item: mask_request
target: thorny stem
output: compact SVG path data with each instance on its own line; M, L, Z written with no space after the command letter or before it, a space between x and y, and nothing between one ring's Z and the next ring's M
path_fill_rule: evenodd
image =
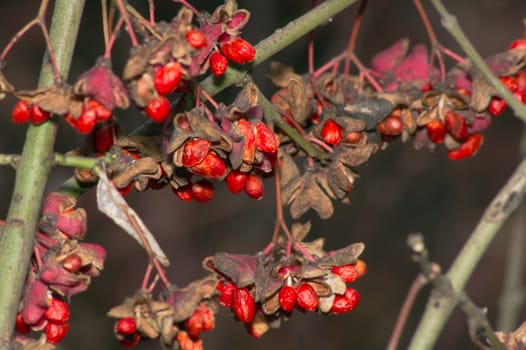
M433 5L442 18L442 24L449 32L473 63L480 73L500 95L504 99L514 112L516 116L526 122L526 105L524 105L514 97L514 96L491 71L484 60L473 46L461 28L455 16L453 15L446 9L441 0L430 0Z
M52 154L56 127L54 123L49 121L37 126L29 125L21 158L19 163L14 186L13 195L0 242L0 275L2 279L0 286L0 350L6 350L10 348L10 342L21 294L33 249L35 230L40 205L49 174L52 167ZM56 0L52 19L50 35L50 41L55 50L55 56L60 75L67 77L85 0ZM53 82L54 69L45 57L39 81L39 87L47 86Z
M407 294L403 304L401 308L394 328L393 329L388 345L386 349L389 350L396 350L398 347L399 341L406 324L408 317L417 297L423 286L427 284L426 280L422 274L419 274L415 279L412 284Z
M125 23L128 30L128 34L132 43L133 47L139 46L139 43L135 34L134 28L133 28L129 14L124 3L125 0L115 0L122 18L124 18Z
M526 159L524 159L489 205L472 233L448 271L447 276L455 291L462 292L470 276L491 242L510 215L517 207L522 200L526 189ZM458 303L458 299L445 297L435 293L431 295L424 314L413 336L408 350L432 349L451 312Z
M77 168L90 169L97 165L101 160L105 162L111 162L110 157L98 158L85 157L77 156L71 156L57 153L53 155L52 160L53 165L72 167ZM0 165L10 165L16 169L21 160L21 155L11 154L0 154Z

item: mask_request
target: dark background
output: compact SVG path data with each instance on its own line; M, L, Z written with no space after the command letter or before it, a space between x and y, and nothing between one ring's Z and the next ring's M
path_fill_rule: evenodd
M337 205L335 214L330 220L322 221L313 216L312 238L325 236L330 250L357 241L365 242L367 248L363 256L369 267L369 275L355 284L363 297L359 309L340 317L295 313L290 321L276 331L270 331L262 339L254 340L223 310L219 313L216 330L203 335L206 349L350 349L381 349L385 347L405 295L419 268L412 262L405 241L408 233L419 231L424 233L432 258L447 269L490 201L516 166L522 124L508 112L497 119L486 133L484 145L476 157L454 163L448 160L444 149L415 151L411 145L395 142L359 170L360 175L349 205ZM168 272L170 279L182 285L205 275L200 265L202 258L220 251L253 253L263 248L271 237L274 217L273 185L269 181L263 201L254 201L243 195L233 196L221 185L217 186L216 198L208 204L182 203L169 190L131 194L126 198L155 234L173 263ZM60 348L75 349L108 349L119 348L112 334L112 322L105 315L108 309L133 293L140 284L147 260L139 246L96 210L94 192L80 198L80 205L87 209L90 229L86 240L101 243L108 251L105 271L86 292L72 298L72 328ZM483 56L505 50L511 41L523 35L522 18L526 17L526 2L522 0L471 0L446 2ZM402 37L409 37L412 43L427 42L426 34L411 1L370 0L355 52L367 63L372 55ZM510 225L506 225L486 254L468 284L467 291L478 305L487 307L490 320L496 319ZM253 13L243 36L255 44L308 9L310 1L245 1L238 2ZM33 29L8 56L6 74L17 87L32 88L36 85L44 44L38 29ZM87 2L69 82L91 66L103 51L98 0ZM316 63L320 65L344 49L357 8L356 4L316 32ZM39 1L2 0L0 4L0 47L4 46L15 32L36 14ZM7 99L0 103L0 153L20 153L26 128L10 124L10 112L15 100ZM464 316L456 311L439 339L436 349L474 349L469 339ZM292 66L300 73L306 70L306 37L277 55L275 59ZM5 166L0 174L0 217L6 217L14 176L12 169ZM62 152L78 146L83 140L70 128L61 121L56 150ZM422 312L428 292L426 288L412 313L400 348L404 348ZM460 51L440 25L437 15L425 1L441 43L456 52ZM117 113L126 131L131 131L145 119L136 110ZM115 49L114 69L120 73L130 42L123 34ZM255 69L255 79L268 94L275 90L265 78L269 63L265 63ZM159 16L168 19L176 13L178 6L171 1L156 1ZM56 169L49 181L49 192L71 175L70 169ZM220 1L191 1L197 8L212 10ZM138 345L137 349L158 349L156 341ZM145 8L146 1L129 1L138 8Z

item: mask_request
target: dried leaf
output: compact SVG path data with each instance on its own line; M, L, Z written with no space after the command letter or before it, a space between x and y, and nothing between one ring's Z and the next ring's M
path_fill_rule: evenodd
M331 201L327 194L322 189L317 181L317 178L322 175L308 170L304 175L289 182L283 189L283 198L286 204L290 204L290 210L291 216L296 220L310 209L313 209L323 219L329 218L333 213L333 206Z
M270 64L270 72L267 77L277 86L282 87L280 88L285 88L289 86L289 78L301 79L301 77L295 73L292 67L284 65L281 62L273 61Z
M256 279L256 271L258 262L256 257L251 255L223 253L216 253L213 257L205 259L203 263L205 268L209 269L212 268L212 271L216 270L223 275L229 278L240 288L248 286L254 283Z
M355 263L358 258L366 247L363 243L354 243L338 250L333 251L329 252L321 258L319 262L320 266L324 266L329 267L346 265Z
M349 115L354 118L363 120L366 124L365 128L369 130L376 128L377 123L382 120L389 115L392 111L394 107L393 103L390 100L382 98L375 98L363 102L345 105L342 112Z
M295 241L300 242L304 240L304 239L310 231L311 227L311 222L310 220L303 223L296 222L292 224L291 231L292 237L293 237Z
M495 334L499 340L503 343L505 349L510 350L526 350L526 322L523 322L515 331L511 332L496 332Z
M165 266L169 266L169 261L153 235L148 229L134 210L130 208L120 193L116 189L112 183L102 171L99 175L99 181L97 187L97 205L99 210L105 214L137 241L142 247L146 249L145 244L149 246L161 264Z

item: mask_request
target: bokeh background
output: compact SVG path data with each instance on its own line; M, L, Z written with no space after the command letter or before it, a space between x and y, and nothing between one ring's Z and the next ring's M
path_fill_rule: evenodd
M203 335L206 349L377 349L385 348L403 299L418 270L405 243L408 234L417 231L424 233L432 258L447 269L481 216L486 206L517 165L522 125L508 110L485 133L485 142L477 156L458 163L449 161L444 149L415 151L411 144L393 143L359 170L360 177L351 196L351 205L337 205L334 216L325 222L312 215L313 229L310 238L327 237L327 248L333 249L360 240L366 244L365 258L369 269L369 274L355 285L363 297L359 308L347 315L333 316L295 313L290 321L258 340L252 338L223 310L219 313L216 330ZM273 184L269 181L263 201L254 201L243 195L232 196L222 184L217 186L216 198L208 204L184 203L175 197L170 190L130 194L127 199L154 233L172 261L167 275L181 286L205 275L201 267L202 258L220 251L254 253L263 248L271 237L275 212ZM104 216L97 212L94 194L90 192L78 201L88 212L90 229L86 240L101 243L108 251L105 271L86 292L72 298L72 326L60 349L119 349L112 333L113 321L104 316L110 307L119 303L139 286L148 259L140 247ZM446 1L482 56L505 50L511 41L525 34L522 19L526 17L526 2L522 0ZM427 37L411 0L370 0L355 52L367 63L372 55L402 37L409 37L412 43L427 42ZM496 319L508 241L511 225L506 225L488 251L468 284L467 291L478 305L487 307L490 320ZM254 44L307 10L311 3L307 0L290 1L276 0L256 1L240 0L239 5L253 12L243 36ZM7 57L6 75L18 87L31 88L36 85L44 46L39 30L33 29ZM103 53L99 1L87 1L69 82L94 64L95 59ZM316 31L316 62L319 66L344 49L357 8L356 4ZM15 32L35 15L40 1L1 0L0 5L0 47L4 46ZM26 127L10 125L10 111L15 101L8 98L0 103L0 153L21 153ZM455 311L436 346L437 349L474 349L469 339L464 316ZM307 39L303 38L273 57L302 73L306 70ZM13 169L2 167L0 174L0 217L5 217L9 205L14 177ZM70 128L61 121L55 150L63 152L79 146L83 140ZM429 290L425 289L411 314L400 348L404 348L422 313ZM117 113L125 131L131 131L145 119L141 114L133 110ZM454 51L460 51L440 25L440 19L425 1L441 43ZM115 49L114 68L119 73L129 49L129 40L123 34ZM265 77L270 62L266 62L254 70L255 79L269 95L275 90ZM176 13L178 5L168 0L157 0L158 17L168 19ZM70 169L54 169L47 191L51 191L71 175ZM214 0L191 0L196 7L210 11L221 2ZM138 344L137 349L159 349L156 341ZM146 0L129 0L136 8L145 9ZM521 319L526 319L524 307Z

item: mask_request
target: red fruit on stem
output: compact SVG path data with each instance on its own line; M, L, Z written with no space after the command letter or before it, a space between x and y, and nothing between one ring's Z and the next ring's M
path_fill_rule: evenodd
M517 49L526 50L526 39L517 39L510 44L509 49Z
M491 99L487 109L490 114L495 117L498 116L503 113L503 112L507 106L507 103L501 97L497 96L493 96Z
M192 188L192 184L188 184L180 187L176 189L172 188L173 192L182 200L186 202L190 202L193 198Z
M101 104L98 101L90 99L83 108L88 109L90 109L94 111L96 116L97 122L102 122L107 120L111 118L112 116L112 111Z
M526 73L522 71L518 71L520 72L516 73L515 77L517 84L517 91L526 92Z
M343 128L332 119L328 119L324 124L321 132L321 136L324 141L328 144L334 146L339 144L342 138Z
M210 179L216 179L220 178L224 176L227 170L227 168L224 160L220 157L213 151L209 151L201 162L187 169L194 174Z
M309 311L313 311L317 310L319 303L319 299L313 287L307 283L301 283L297 289L297 306L304 310Z
M205 203L209 201L213 198L214 192L214 187L212 183L208 181L204 180L202 180L193 184L191 188L193 197L196 201L201 203Z
M219 300L220 304L226 307L231 307L233 299L234 291L236 290L236 286L234 284L227 282L223 283L222 282L222 286L220 292Z
M246 173L236 170L232 170L226 175L225 180L226 184L231 193L236 194L237 194L244 190L246 186L248 176Z
M94 134L93 134L95 150L98 152L103 153L108 151L114 143L115 135L115 126L112 121L107 123L101 123L97 124L94 130Z
M149 103L144 109L145 113L154 121L159 123L164 121L169 115L171 110L169 101L164 95L159 95L157 99L152 99Z
M380 131L383 135L392 136L396 136L401 134L403 130L403 123L399 116L398 116L393 113L378 124L378 127Z
M209 308L203 304L199 304L199 311L200 309L203 317L203 331L207 331L211 330L215 328L215 317L213 311Z
M185 35L187 41L190 45L196 49L200 49L205 47L207 45L207 41L206 38L203 33L199 30L195 29L190 29L192 30L187 31Z
M44 332L45 333L47 342L51 344L56 344L60 342L65 336L68 333L70 326L69 322L68 322L61 324L57 324L49 321L45 327Z
M122 347L127 348L132 348L136 345L137 345L141 338L141 337L139 333L136 333L131 336L131 339L123 339L119 341L119 343Z
M181 350L203 350L203 346L202 341L201 339L195 340L195 341L189 337L188 333L184 331L179 331L176 336L177 341Z
M526 91L518 91L514 92L514 95L517 100L523 104L525 104L526 102Z
M121 188L116 188L123 197L127 195L133 190L134 186L134 181L130 181L128 184Z
M31 106L30 111L31 119L33 124L36 125L42 124L44 122L49 119L51 115L50 112L42 110L37 104L35 104Z
M466 140L460 145L460 147L454 150L450 150L448 153L448 157L452 160L460 160L471 156L475 154L479 149L483 141L483 136L480 134L473 134L468 136Z
M249 174L247 178L246 186L245 187L245 191L248 195L248 196L257 200L259 200L263 198L264 190L263 182L261 178L258 176L254 174Z
M74 122L75 127L79 133L86 134L91 132L95 126L96 122L96 113L94 109L83 109L81 114L79 116Z
M230 60L238 64L244 64L253 60L255 56L255 49L251 44L244 40L240 38L235 39L222 44L221 49L222 53Z
M450 111L445 114L445 126L448 132L456 139L460 141L464 140L468 133L466 121L464 117L454 112Z
M209 59L209 63L211 71L214 76L219 77L223 75L226 71L228 66L228 60L222 55L218 52L213 52L210 57Z
M182 78L182 71L181 66L178 62L174 61L166 64L166 65L158 67L155 71L154 78L154 86L156 90L159 94L165 95L173 92L178 86Z
M24 100L20 100L14 107L12 111L12 122L16 124L21 124L29 122L31 120L30 105Z
M350 283L355 281L356 280L360 277L358 272L355 267L354 264L349 264L345 265L337 266L332 267L331 272L336 275L340 276L345 283Z
M291 312L293 310L297 303L297 291L295 287L291 286L284 286L280 289L279 294L279 301L281 309L287 312Z
M70 313L69 306L64 300L54 297L50 299L48 309L44 313L44 318L51 322L56 323L64 323L68 321L70 317Z
M21 313L18 313L16 317L15 324L15 329L18 333L22 334L26 334L30 333L31 329L30 326L25 323L22 317Z
M256 129L255 133L256 141L256 148L263 152L270 153L275 153L279 149L280 141L278 137L266 124L262 122L258 122L255 127Z
M132 317L127 317L119 319L115 324L114 327L114 332L121 335L126 336L132 335L136 333L137 331L137 327L135 319Z
M346 292L342 295L336 295L330 312L334 314L340 314L345 313L351 311L356 308L360 300L360 295L355 289L351 288L347 288Z
M196 309L193 313L185 322L185 328L191 338L192 337L193 339L197 339L203 330L203 315L200 309Z
M75 272L79 270L82 266L82 261L81 259L78 255L74 254L67 257L63 260L62 265L66 271L74 273Z
M506 88L512 92L516 92L518 89L518 85L517 81L514 77L510 76L505 76L503 77L499 77L500 80Z
M438 144L442 143L444 140L447 133L446 128L440 120L436 119L431 121L426 125L426 129L428 137L433 143Z
M252 164L255 156L256 148L256 135L254 126L245 119L240 119L236 121L235 125L243 137L243 161L249 164Z
M211 142L205 139L201 138L195 138L186 142L183 149L182 162L183 166L187 167L191 167L203 161L208 153L210 148Z
M253 296L247 288L236 288L233 294L232 308L238 320L244 323L248 323L253 319L256 309L256 305Z

